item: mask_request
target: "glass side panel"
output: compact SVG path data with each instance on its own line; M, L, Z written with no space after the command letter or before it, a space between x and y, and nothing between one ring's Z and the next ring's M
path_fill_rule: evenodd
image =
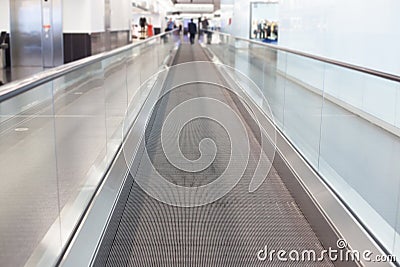
M82 69L78 70L59 78L54 81L54 100L55 114L57 166L58 172L60 192L61 222L63 233L63 243L66 241L84 209L106 169L105 161L107 136L105 115L104 70L101 63L96 63Z
M126 53L126 62L127 80L128 98L128 102L129 104L132 100L133 101L139 97L138 90L140 86L140 74L141 64L137 64L139 63L137 62L141 60L140 53L140 47L136 47Z
M140 71L140 78L141 84L145 82L148 79L156 72L157 72L159 66L158 63L158 55L157 51L159 43L160 42L157 39L153 40L149 43L144 44L141 46L140 63L141 68Z
M400 158L400 84L395 82L287 52L278 52L272 47L213 32L212 43L206 46L223 63L235 68L246 75L261 87L273 113L276 124L320 175L335 191L375 237L392 253L399 257L400 245L400 168L398 162ZM248 93L261 106L259 95ZM249 86L242 83L242 88L246 90ZM232 44L232 37L237 41Z
M266 61L265 54L266 50L262 46L256 45L242 41L237 41L235 44L235 63L234 67L239 70L248 77L260 88L264 88L265 76L264 78Z
M144 90L139 89L141 84L158 71L166 61L177 41L177 37L173 33L167 36L153 38L125 51L73 71L50 82L0 103L0 245L0 265L10 266L37 265L53 265L66 244L113 159L124 137L123 127L130 128L123 123L133 123L135 118L151 89L154 81L145 83ZM126 120L128 105L133 107Z
M105 111L107 142L107 162L111 161L123 139L122 126L124 117L127 109L128 103L127 83L126 60L126 53L123 53L109 58L103 61L102 65L104 73L104 86L103 86L105 101Z
M304 58L297 55L287 54L286 70L284 117L284 123L283 130L287 136L309 161L317 169L318 163L319 145L320 133L321 113L323 96L322 95L324 83L324 63L309 59Z
M215 33L212 34L212 39L211 44L207 45L207 46L218 58L221 63L223 63L229 66L234 66L234 61L230 62L230 60L234 60L235 57L230 55L231 56L228 56L229 50L229 40L227 36L221 34Z
M265 96L269 103L275 122L281 127L283 127L284 119L285 86L286 84L286 58L287 56L285 52L278 52L275 50L268 48L264 48L262 55L265 59L265 62L263 70L263 77L264 83L263 92Z
M379 110L389 118L395 116L394 102L396 101L396 89L397 83L388 81L377 77L367 76L358 72L329 65L329 70L326 76L325 97L322 121L321 147L319 171L344 201L357 215L370 230L389 249L393 248L394 236L399 214L397 208L400 180L400 167L398 163L400 158L400 137L386 127L389 123L384 123L378 116L373 116L373 110ZM370 112L363 112L362 108L367 108Z
M59 213L59 203L57 173L54 119L53 110L53 96L52 92L53 84L50 82L0 103L0 210L0 261L2 266L23 266L38 247L42 239L49 234L50 227L54 238L48 240L49 249L59 254L61 250L60 226L57 220Z

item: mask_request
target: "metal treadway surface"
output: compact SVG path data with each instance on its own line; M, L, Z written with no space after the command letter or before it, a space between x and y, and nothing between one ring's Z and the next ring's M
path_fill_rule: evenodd
M255 161L250 161L250 165L235 188L222 198L208 205L192 208L175 207L160 202L150 197L134 182L132 183L125 203L121 210L122 214L118 222L113 222L117 228L116 235L106 236L112 244L106 251L106 255L95 261L95 266L309 266L334 266L327 260L316 263L304 261L294 262L270 261L260 261L256 254L267 245L269 249L299 250L315 250L318 256L323 247L274 168L272 168L267 178L257 191L249 193L249 184ZM189 159L199 158L198 142L206 137L213 139L217 145L218 151L214 162L205 170L195 173L187 173L171 166L164 155L160 143L160 128L167 113L180 102L198 96L209 96L218 99L231 106L235 105L227 93L218 87L199 85L193 85L182 89L176 89L158 103L146 130L146 146L155 168L173 183L186 186L197 186L209 183L220 175L226 167L230 149L229 138L220 125L210 120L202 119L194 120L182 130L180 138L182 153ZM176 56L175 64L193 61L207 61L208 59L200 46L183 43ZM249 136L250 140L251 154L259 144L254 136ZM204 75L212 76L223 83L214 70L202 70ZM136 176L145 175L142 161L136 172ZM167 79L174 79L186 73L171 73Z

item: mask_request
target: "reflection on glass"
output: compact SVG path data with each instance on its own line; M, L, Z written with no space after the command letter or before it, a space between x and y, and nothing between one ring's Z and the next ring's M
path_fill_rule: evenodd
M284 119L284 104L285 100L286 70L286 62L287 54L284 52L278 52L272 49L266 48L264 54L266 60L264 66L263 72L264 84L263 92L268 101L270 106L276 123L281 127L283 127Z
M66 75L54 81L54 104L55 116L57 164L60 192L61 223L63 231L63 242L65 243L70 233L84 208L94 191L98 182L105 170L105 166L100 164L105 159L106 145L105 104L103 69L101 63L96 63Z
M224 63L229 65L248 75L257 85L261 85L271 108L277 125L297 149L330 185L375 237L392 253L400 257L400 165L398 161L400 157L400 83L340 67L291 53L276 51L273 47L246 41L236 38L235 44L225 41L235 37L213 32L213 40L208 47L211 52ZM249 92L257 104L259 97ZM241 85L244 90L249 86Z
M394 87L395 83L382 80L381 87L376 83L375 93L364 83L365 75L354 71L330 66L328 75L329 79L326 84L327 92L325 96L323 115L322 119L320 163L319 171L350 207L356 212L358 216L369 229L375 235L389 248L393 248L394 236L399 214L397 208L400 182L400 166L398 162L400 155L400 138L386 129L378 126L370 121L374 118L354 107L359 103L365 102L366 99L378 92L385 94L384 88ZM375 98L375 100L370 99L368 103L371 107L378 105L382 105L381 98ZM340 73L348 82L342 80L334 83L332 77ZM346 91L343 90L342 84L346 84ZM377 79L371 77L367 80ZM393 117L395 112L392 108Z
M40 242L46 235L50 226L54 223L59 214L59 206L55 148L55 135L52 97L52 83L50 82L13 98L0 103L0 196L0 261L3 266L23 266ZM49 245L55 251L59 253L61 249L60 230L59 224L55 224L53 230L56 238L52 239Z
M324 84L324 63L309 59L305 59L297 55L287 54L287 66L285 88L284 129L283 129L289 138L315 168L318 168L318 161L319 147L322 100L322 92Z
M123 139L123 123L129 103L139 110L151 88L138 92L141 82L154 74L165 61L175 44L175 40L170 36L169 42L162 42L159 37L110 57L70 72L46 84L37 87L0 103L0 223L0 261L2 266L45 265L54 265L105 173Z

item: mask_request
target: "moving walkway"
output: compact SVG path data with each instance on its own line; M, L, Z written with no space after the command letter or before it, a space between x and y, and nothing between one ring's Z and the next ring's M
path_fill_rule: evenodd
M1 261L3 266L92 266L346 266L377 265L364 259L336 260L323 255L330 248L342 253L370 250L373 255L395 254L397 230L392 231L393 247L386 243L383 230L391 228L381 223L381 232L365 221L362 210L347 199L349 188L324 176L322 157L317 155L317 168L314 161L313 144L304 133L316 138L322 134L311 131L322 121L322 115L316 116L319 97L316 88L298 89L300 82L288 73L289 63L298 64L300 55L218 33L213 33L213 43L190 45L188 41L172 32L123 48L52 70L17 84L10 84L1 94L2 167L5 173L2 189L2 207ZM300 100L303 96L304 114L293 114L294 105L286 108L280 101L289 101L294 97ZM326 106L347 111L332 98ZM289 120L304 115L305 119L291 125ZM378 264L389 266L398 263L387 261ZM390 222L384 214L375 216ZM391 132L388 138L398 142ZM308 127L308 133L297 127ZM278 250L287 253L278 257ZM307 63L312 59L303 55ZM21 238L27 239L23 247Z

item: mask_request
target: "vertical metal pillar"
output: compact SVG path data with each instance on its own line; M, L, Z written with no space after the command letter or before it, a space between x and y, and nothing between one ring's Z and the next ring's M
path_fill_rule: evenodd
M62 21L62 0L14 0L10 2L10 9L11 21L10 25L11 49L12 67L53 67L63 64L63 44Z
M105 50L107 51L111 50L111 31L110 33L111 25L111 11L110 0L104 0L105 12L104 18L105 34Z
M63 64L63 43L62 20L62 0L42 0L42 49L43 67L52 67L57 66Z

